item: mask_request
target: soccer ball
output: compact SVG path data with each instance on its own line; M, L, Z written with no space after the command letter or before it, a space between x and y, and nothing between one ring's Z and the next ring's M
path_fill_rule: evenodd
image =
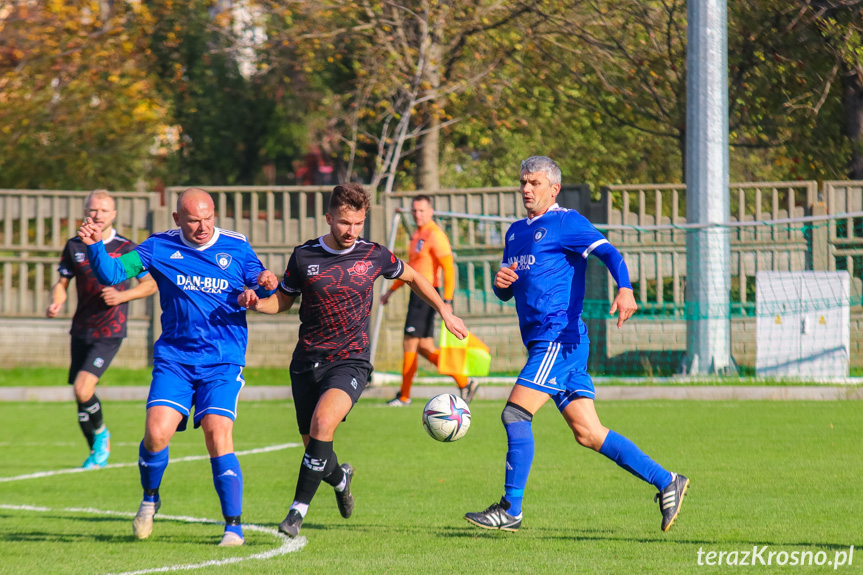
M463 437L467 432L471 423L471 412L466 402L459 397L449 394L441 394L430 399L423 409L422 418L423 426L430 436L436 440L443 442L453 442Z

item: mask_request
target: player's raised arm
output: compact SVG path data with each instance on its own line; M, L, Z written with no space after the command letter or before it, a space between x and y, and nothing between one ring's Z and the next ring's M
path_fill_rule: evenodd
M101 238L101 232L92 222L91 218L87 218L79 229L78 235L87 246L87 252L93 273L101 284L107 286L117 285L130 278L140 276L146 269L142 262L140 257L136 250L127 253L118 258L112 258L107 252Z
M418 295L438 312L441 316L448 330L460 339L464 339L468 335L468 331L462 320L453 314L450 306L444 303L437 291L428 281L407 264L405 264L403 272L399 278L410 287L412 291Z

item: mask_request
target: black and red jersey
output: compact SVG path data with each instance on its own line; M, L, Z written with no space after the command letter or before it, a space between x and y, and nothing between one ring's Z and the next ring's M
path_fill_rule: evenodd
M101 297L102 286L98 281L92 271L87 256L86 246L81 239L76 237L67 241L58 270L61 276L67 278L75 278L78 300L70 331L71 336L89 341L112 338L124 338L126 334L126 324L128 312L128 303L112 306L107 305ZM117 234L114 229L111 236L103 241L108 252L113 257L118 257L133 250L137 244ZM113 287L119 291L126 290L130 286L128 281Z
M295 248L279 287L282 292L290 296L302 295L299 315L301 322L298 343L293 356L296 360L323 362L338 359L363 359L370 362L369 326L375 279L381 276L394 280L404 272L404 264L387 249L379 244L358 239L350 248L338 252L325 245L322 238L317 238Z

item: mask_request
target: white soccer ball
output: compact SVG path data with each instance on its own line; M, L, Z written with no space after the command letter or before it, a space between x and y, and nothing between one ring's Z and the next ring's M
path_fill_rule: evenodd
M430 436L436 440L443 442L453 442L463 437L467 432L471 423L471 412L466 402L459 397L449 394L441 394L430 399L423 409L422 418L423 426Z

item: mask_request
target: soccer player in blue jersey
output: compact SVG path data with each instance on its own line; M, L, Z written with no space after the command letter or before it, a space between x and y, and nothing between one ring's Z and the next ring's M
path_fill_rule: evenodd
M273 314L290 309L297 297L302 296L299 314L301 323L298 342L290 365L292 390L299 430L306 448L300 469L293 503L279 530L289 536L296 537L313 498L322 481L334 487L340 514L348 519L354 507L350 486L354 470L348 463L340 465L333 448L334 434L340 422L344 420L364 390L372 370L369 345L369 323L375 280L380 276L403 281L439 313L449 331L461 339L468 335L464 324L443 301L434 287L418 272L395 257L386 247L359 238L370 206L369 196L360 185L349 183L334 187L326 217L331 232L295 248L276 294L264 300L248 289L240 298L240 304L263 313Z
M153 518L161 506L159 487L169 461L169 442L176 431L184 431L194 405L193 425L203 429L214 481L226 524L220 546L236 546L244 543L241 521L243 481L241 469L233 447L232 434L239 392L245 383L242 376L247 342L246 311L236 300L246 287L266 290L259 295L269 295L278 285L277 276L266 270L243 235L214 227L214 202L205 190L190 188L179 196L174 219L179 228L152 235L131 252L115 259L106 252L97 229L89 220L79 229L79 236L88 247L88 256L97 279L105 285L114 285L148 270L155 280L160 292L162 334L154 346L152 381L148 396L145 433L139 449L139 469L144 496L133 523L133 533L139 539L149 538L153 527Z
M609 312L618 314L618 329L637 309L626 265L620 253L578 211L561 209L554 200L560 191L561 171L554 161L546 157L531 157L521 163L521 190L528 217L511 225L506 234L502 267L495 276L494 292L503 302L514 298L523 341L528 350L528 358L508 398L502 417L508 440L504 493L499 503L494 503L484 511L465 514L467 521L482 528L517 531L522 524L522 503L534 452L534 441L531 424L534 415L551 397L580 445L594 449L637 477L653 485L659 492L662 531L667 531L675 521L689 483L686 477L666 470L646 455L631 441L601 424L594 406L594 386L586 370L589 350L587 330L581 318L585 286L586 261L589 255L600 257L619 287Z

